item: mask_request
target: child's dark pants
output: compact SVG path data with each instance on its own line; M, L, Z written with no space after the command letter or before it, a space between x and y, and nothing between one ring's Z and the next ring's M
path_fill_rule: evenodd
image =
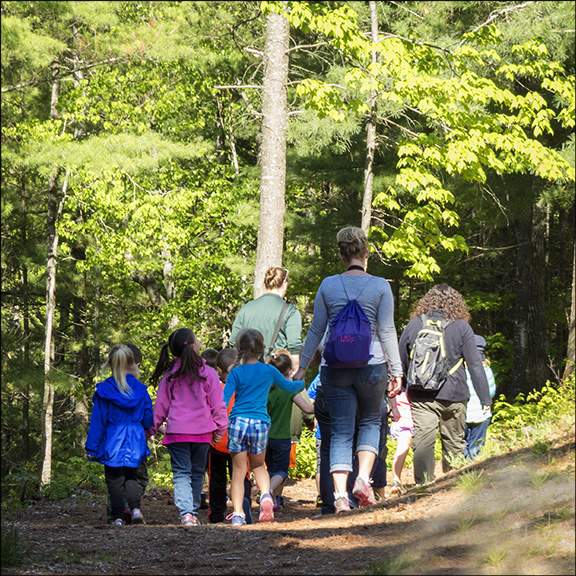
M113 467L105 466L105 478L111 500L112 516L116 519L122 519L124 516L124 494L131 510L135 508L140 508L140 500L141 490L137 480L137 468L121 467Z

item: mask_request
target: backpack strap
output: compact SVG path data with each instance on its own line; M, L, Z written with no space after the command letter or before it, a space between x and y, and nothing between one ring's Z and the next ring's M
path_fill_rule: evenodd
M370 280L371 280L375 277L373 276L369 276L363 286L359 293L356 297L355 299L358 300L358 299L368 284ZM343 276L341 273L340 277L342 284L348 300L350 301L351 300L342 277Z
M272 350L278 336L283 319L290 305L288 302L285 302L282 309L274 330L268 349L268 355L272 354Z

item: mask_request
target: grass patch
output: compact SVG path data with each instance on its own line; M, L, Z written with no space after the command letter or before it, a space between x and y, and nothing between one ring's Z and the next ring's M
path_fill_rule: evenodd
M30 550L29 546L24 545L20 534L17 528L13 526L1 526L1 563L2 567L17 567L22 565Z
M475 524L476 520L476 516L474 514L474 516L466 518L462 518L458 520L457 527L458 531L462 533L466 532Z
M486 559L486 563L493 567L497 567L502 562L506 555L506 551L502 550L492 550Z
M472 470L463 472L456 480L455 485L467 492L472 493L477 493L483 485L484 481L482 477L484 471L482 470L477 471Z
M412 565L412 561L404 555L402 555L397 558L388 560L383 562L378 562L371 565L363 574L367 576L382 576L399 574L401 571L406 570Z

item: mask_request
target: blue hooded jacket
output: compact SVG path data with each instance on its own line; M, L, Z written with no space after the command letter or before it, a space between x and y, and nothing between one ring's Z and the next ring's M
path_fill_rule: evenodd
M144 431L153 425L153 413L151 399L145 385L140 382L131 374L126 374L127 381L132 391L127 396L121 393L114 378L110 377L97 385L93 400L93 408L91 416L89 431L85 447L87 454L93 456L92 460L111 467L125 467L136 468L150 453Z

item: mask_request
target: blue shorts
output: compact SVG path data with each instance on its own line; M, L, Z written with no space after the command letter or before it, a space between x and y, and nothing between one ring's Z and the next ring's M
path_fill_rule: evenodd
M279 439L269 438L268 443L265 460L269 475L272 476L278 475L285 479L288 477L289 473L291 449L291 439Z
M239 417L235 417L229 420L227 448L231 453L247 452L251 454L259 454L264 452L267 447L270 423L261 420Z

